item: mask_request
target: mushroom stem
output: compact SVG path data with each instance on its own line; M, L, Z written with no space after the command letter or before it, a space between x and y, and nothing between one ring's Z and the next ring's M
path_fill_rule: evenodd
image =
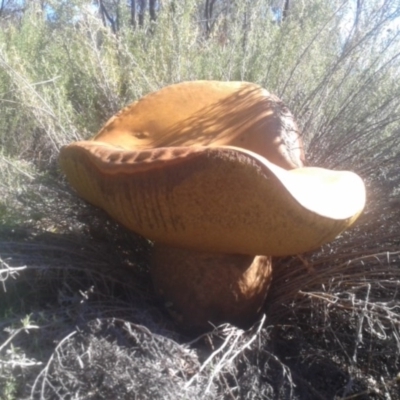
M151 272L156 293L162 298L167 309L178 324L190 331L204 330L211 327L210 323L217 324L228 322L244 328L253 323L259 314L265 300L271 281L271 257L231 254L208 253L173 247L156 242L151 264Z

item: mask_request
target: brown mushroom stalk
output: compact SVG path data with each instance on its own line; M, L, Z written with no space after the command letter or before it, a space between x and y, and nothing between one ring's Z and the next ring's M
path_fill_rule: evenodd
M239 325L251 323L262 308L271 280L271 256L284 256L298 254L314 249L332 240L356 220L365 205L365 189L362 180L354 173L303 166L304 154L301 138L293 116L280 100L257 85L239 82L194 81L173 85L148 95L124 109L108 121L101 131L91 140L73 143L61 149L60 164L70 183L85 200L103 209L122 224L156 243L151 270L156 291L163 297L172 315L185 327L204 328L211 323L232 322Z

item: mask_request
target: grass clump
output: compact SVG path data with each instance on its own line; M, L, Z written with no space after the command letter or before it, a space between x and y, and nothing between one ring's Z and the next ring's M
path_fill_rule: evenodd
M201 2L190 0L159 9L157 18L133 29L125 12L115 35L83 1L52 3L54 14L50 19L30 1L24 13L11 20L1 20L0 41L0 319L0 397L7 399L42 398L98 398L105 397L126 398L134 392L142 398L171 398L256 399L260 398L383 399L398 397L400 364L399 308L400 270L400 98L399 87L400 55L399 6L395 0L360 2L294 2L289 14L281 22L262 1L217 2L207 30ZM247 332L227 325L194 340L178 332L155 298L147 269L152 244L112 222L107 216L78 200L60 176L56 161L61 145L93 135L110 116L128 103L169 83L197 79L246 80L259 83L282 98L295 114L302 129L309 164L336 169L350 169L361 175L367 184L368 204L356 227L316 252L274 261L274 280L265 309L265 317Z

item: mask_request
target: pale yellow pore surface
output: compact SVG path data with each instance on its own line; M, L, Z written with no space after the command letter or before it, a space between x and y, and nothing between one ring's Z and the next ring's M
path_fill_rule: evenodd
M104 142L129 150L142 150L166 147L195 147L199 146L216 147L228 145L247 149L261 155L277 165L289 169L303 166L303 147L298 128L291 113L281 100L256 84L243 82L194 81L172 85L150 94L127 107L110 119L93 140Z
M107 211L111 216L130 229L152 240L169 245L194 249L199 251L279 256L297 254L314 249L331 240L353 223L364 207L365 197L364 185L358 176L349 172L337 172L313 168L303 168L287 172L258 155L243 149L227 147L190 147L158 149L137 152L119 149L110 144L87 141L75 143L61 150L60 162L71 184L83 198Z

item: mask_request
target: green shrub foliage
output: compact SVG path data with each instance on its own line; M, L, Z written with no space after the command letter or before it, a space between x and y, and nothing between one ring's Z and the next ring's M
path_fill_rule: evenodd
M290 107L300 122L309 150L309 157L316 163L334 166L351 164L351 155L355 149L366 156L379 155L374 146L383 139L389 143L398 126L400 95L399 80L399 20L400 8L395 0L372 0L355 7L360 2L311 0L307 2L293 1L288 10L278 9L279 2L256 0L238 2L214 1L210 13L210 2L196 0L156 2L156 20L151 20L146 9L140 24L136 24L141 2L137 2L135 21L133 26L131 8L124 2L102 2L106 15L88 1L77 0L68 2L50 1L42 9L39 2L25 2L24 12L15 12L2 18L0 34L0 120L0 142L6 154L50 161L55 158L61 145L94 134L111 115L126 104L153 90L175 82L198 79L245 80L258 83L280 96ZM341 151L331 152L333 146Z

